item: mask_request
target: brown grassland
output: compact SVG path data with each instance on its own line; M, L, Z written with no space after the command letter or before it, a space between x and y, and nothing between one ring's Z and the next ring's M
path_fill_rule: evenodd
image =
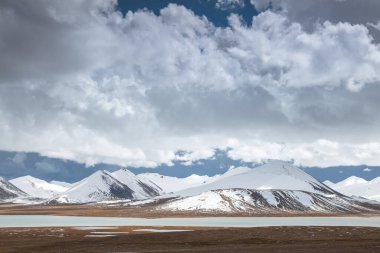
M264 252L321 252L325 253L340 252L348 253L353 252L380 252L380 228L344 227L285 227L251 228L169 228L173 229L189 229L194 231L161 233L133 231L138 227L117 227L113 229L105 229L95 228L91 230L78 230L74 228L28 228L0 229L0 252L125 252ZM110 237L91 237L109 233L106 231L112 231Z

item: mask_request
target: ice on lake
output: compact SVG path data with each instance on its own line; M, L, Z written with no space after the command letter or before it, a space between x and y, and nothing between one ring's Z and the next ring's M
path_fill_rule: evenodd
M153 219L141 218L113 217L90 217L68 216L34 215L0 215L0 227L94 227L117 226L157 226L212 227L260 227L283 226L344 226L367 227L380 227L380 217L202 217L180 218L157 218Z

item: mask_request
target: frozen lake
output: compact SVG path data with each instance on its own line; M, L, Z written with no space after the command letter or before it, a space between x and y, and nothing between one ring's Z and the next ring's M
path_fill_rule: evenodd
M89 226L177 226L200 227L257 227L280 226L347 226L370 227L380 227L380 217L214 217L174 218L158 218L154 219L140 218L104 217L90 217L68 216L32 215L0 215L0 227L66 227Z

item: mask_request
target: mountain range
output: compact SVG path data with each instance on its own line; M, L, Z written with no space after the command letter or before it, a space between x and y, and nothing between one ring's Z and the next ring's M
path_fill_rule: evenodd
M163 211L200 212L239 212L264 213L303 212L368 212L379 207L377 203L369 200L378 200L380 193L380 180L376 179L369 181L363 179L351 177L339 183L334 183L327 181L323 183L291 164L279 161L273 161L255 168L242 167L230 168L226 173L210 177L195 175L185 178L180 178L165 176L155 173L145 173L136 175L126 169L121 169L112 173L105 170L100 170L78 182L72 184L54 181L49 182L29 176L24 176L8 181L1 178L0 183L0 201L4 202L57 204L100 203L106 204L125 203L149 203L157 210Z
M363 197L371 200L380 201L380 177L367 181L368 180L354 176L352 176L342 181L337 183L333 183L330 181L323 182L330 187L348 196Z

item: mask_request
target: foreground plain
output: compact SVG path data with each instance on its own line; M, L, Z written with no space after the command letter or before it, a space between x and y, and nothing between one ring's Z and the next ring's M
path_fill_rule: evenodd
M160 233L145 231L134 231L142 227L115 227L113 228L92 228L88 229L64 228L19 228L15 229L7 228L0 229L0 252L265 252L322 252L326 253L333 252L380 252L380 228L346 227L282 227L260 228L212 228L160 227L155 229L188 229L193 231Z

